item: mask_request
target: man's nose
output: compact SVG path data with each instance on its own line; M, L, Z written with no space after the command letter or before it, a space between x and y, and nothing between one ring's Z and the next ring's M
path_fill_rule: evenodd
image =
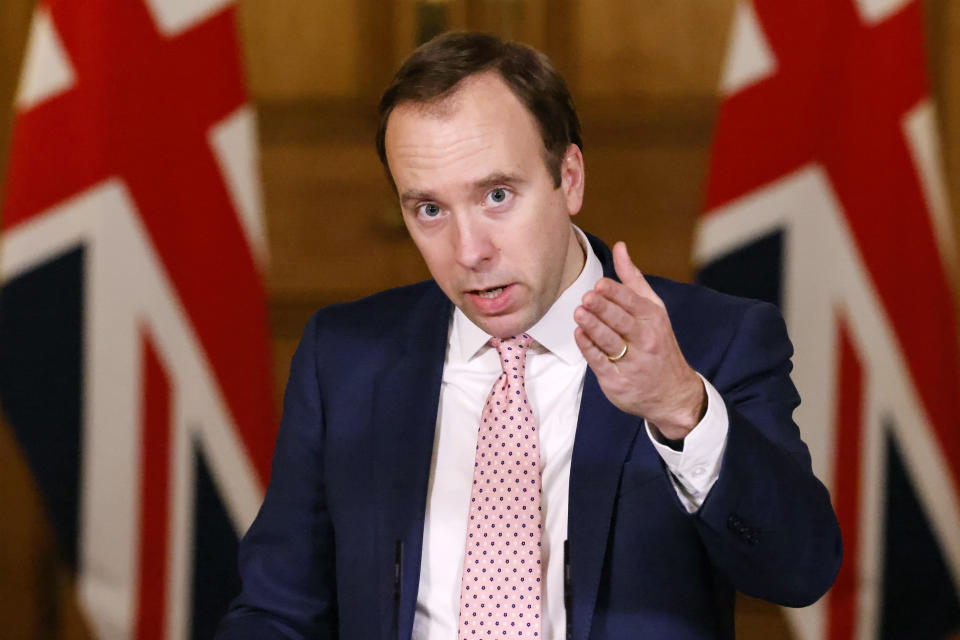
M467 219L456 220L454 234L454 245L456 261L462 266L471 270L481 269L490 263L496 254L496 249L489 231L483 224Z

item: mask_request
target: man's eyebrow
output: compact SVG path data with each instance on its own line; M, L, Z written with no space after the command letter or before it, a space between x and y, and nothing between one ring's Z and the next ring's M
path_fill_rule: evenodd
M510 174L505 172L494 172L474 182L473 187L475 191L485 190L498 185L522 185L528 181L514 174ZM409 190L400 195L400 200L402 204L406 204L412 201L432 201L436 199L435 195L427 191L417 190Z
M507 185L520 185L525 184L526 180L516 175L503 172L495 172L475 182L473 187L477 190L486 189L498 185L506 184Z
M430 200L434 200L433 194L425 191L415 190L410 190L405 192L400 196L400 200L403 204L411 201Z

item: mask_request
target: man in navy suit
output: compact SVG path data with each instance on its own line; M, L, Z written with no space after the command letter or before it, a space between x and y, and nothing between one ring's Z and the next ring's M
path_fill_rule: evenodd
M640 274L622 242L610 249L571 224L582 205L585 177L577 116L564 82L541 53L482 34L451 34L423 45L404 63L381 101L378 150L398 193L404 221L434 279L320 311L310 320L292 364L270 483L262 509L240 546L242 589L217 638L447 639L468 638L548 639L731 638L735 590L793 607L811 604L829 588L840 565L841 538L827 491L812 473L809 455L791 415L800 400L789 378L791 349L780 314L772 306ZM487 609L485 626L462 626L464 553L481 409L502 369L494 344L519 335L527 335L525 390L539 429L541 546L534 626L499 625L500 610Z

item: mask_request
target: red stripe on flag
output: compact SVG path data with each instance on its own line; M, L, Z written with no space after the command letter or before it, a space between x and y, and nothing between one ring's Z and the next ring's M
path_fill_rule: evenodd
M903 131L903 120L908 111L929 98L921 3L915 0L878 24L865 24L853 0L752 0L754 11L777 63L775 73L725 99L721 106L715 135L706 200L707 216L722 206L812 163L825 169L864 262L903 351L911 377L951 468L954 491L960 491L960 422L958 350L953 294L941 260L929 207Z
M837 400L835 424L837 454L835 458L833 502L843 536L844 548L843 564L829 596L828 621L828 640L848 640L854 638L857 602L860 509L862 460L862 444L864 429L863 407L865 403L862 364L844 322L840 318L838 342L839 346Z
M87 188L113 177L127 185L142 221L211 364L234 421L262 483L266 485L276 430L272 398L270 338L263 283L208 139L210 128L247 102L233 7L228 7L173 38L161 35L143 0L91 0L87 2L52 0L46 3L77 77L75 87L17 116L11 143L11 162L0 229L10 229Z
M140 530L140 578L136 622L137 626L136 639L141 640L159 640L165 636L165 623L167 568L167 555L169 523L171 447L170 381L150 339L144 335L143 350L142 414Z

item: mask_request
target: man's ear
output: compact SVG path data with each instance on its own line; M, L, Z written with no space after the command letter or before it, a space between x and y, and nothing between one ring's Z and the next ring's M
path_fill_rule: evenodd
M560 170L561 183L559 188L564 192L569 216L577 215L582 207L585 181L585 173L583 157L580 148L574 144L569 144L561 163Z

